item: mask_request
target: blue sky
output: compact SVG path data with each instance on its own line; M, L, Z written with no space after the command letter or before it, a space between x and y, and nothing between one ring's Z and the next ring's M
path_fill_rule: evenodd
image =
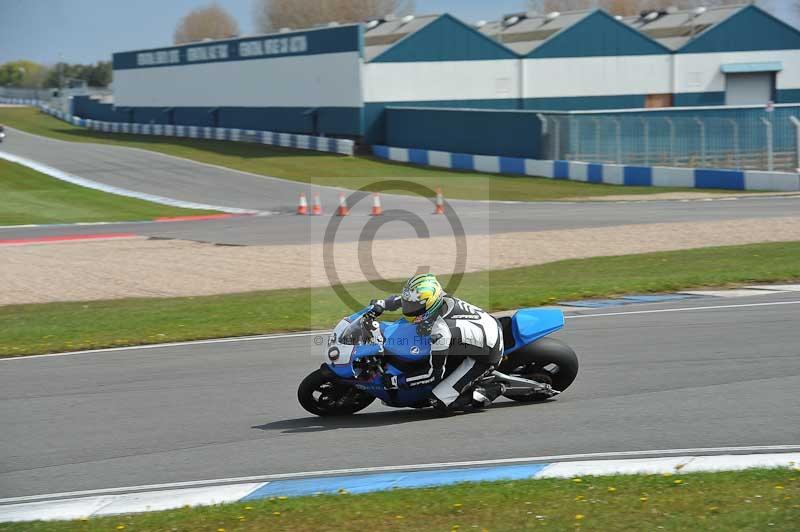
M17 59L27 59L48 64L60 61L86 63L110 59L113 52L172 44L172 35L177 21L191 9L209 4L209 0L0 0L0 63ZM496 18L503 13L524 9L525 0L417 0L417 12L422 13L449 12L467 21ZM252 14L254 0L218 0L236 18L244 35L253 32Z
M110 59L112 52L171 45L173 31L179 19L193 8L209 4L211 0L0 0L0 63L17 59L27 59L48 64L60 61L86 63ZM417 0L417 13L434 13L449 12L468 22L496 19L500 14L522 10L526 7L526 0ZM252 17L254 0L218 0L237 20L244 35L254 32ZM800 27L799 12L793 9L791 0L761 0L759 4L770 9L773 13Z

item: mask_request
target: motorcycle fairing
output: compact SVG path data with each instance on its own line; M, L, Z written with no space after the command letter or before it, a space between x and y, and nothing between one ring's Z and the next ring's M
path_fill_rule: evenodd
M397 321L387 324L381 323L384 340L384 348L390 354L401 359L411 362L422 360L429 357L431 350L431 344L429 336L418 336L416 325L401 318Z
M515 342L513 346L505 350L503 354L508 354L549 334L563 328L565 322L563 312L558 309L536 308L519 309L512 317L512 332Z

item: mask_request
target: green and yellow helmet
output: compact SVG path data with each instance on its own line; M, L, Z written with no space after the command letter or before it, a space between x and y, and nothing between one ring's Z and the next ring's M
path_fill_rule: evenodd
M436 315L443 303L444 291L440 283L433 274L428 273L414 276L407 281L403 289L401 296L402 312L408 318L412 318L414 323L418 323L428 321Z

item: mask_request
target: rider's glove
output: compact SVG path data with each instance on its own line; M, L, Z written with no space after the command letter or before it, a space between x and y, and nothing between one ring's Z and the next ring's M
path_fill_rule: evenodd
M380 316L385 310L392 311L398 310L401 306L401 296L393 295L383 299L374 299L370 301L373 313L377 316Z
M386 308L386 304L384 299L374 299L370 301L371 310L370 310L372 314L376 317L382 315Z
M399 375L401 376L384 374L383 378L384 382L384 387L388 390L396 390L401 387L405 386L406 382L404 375Z
M387 310L392 311L398 310L401 306L402 302L401 297L397 295L393 295L385 298L385 304L384 308Z

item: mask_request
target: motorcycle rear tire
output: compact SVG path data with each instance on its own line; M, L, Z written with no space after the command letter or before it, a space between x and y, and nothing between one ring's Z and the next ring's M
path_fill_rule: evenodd
M353 387L340 384L330 379L330 377L318 369L307 376L299 385L297 395L301 406L308 412L322 417L351 415L367 407L374 401L375 397L363 391ZM320 403L314 394L319 391L321 387L327 385L335 389L338 388L337 393L349 393L353 394L352 400L342 404L333 405Z
M579 366L578 359L575 353L566 343L554 338L544 337L513 352L500 367L500 371L509 374L513 374L550 384L554 390L562 391L569 387L576 378ZM508 398L519 402L533 402L547 400L548 395L533 393L529 395L507 395Z

